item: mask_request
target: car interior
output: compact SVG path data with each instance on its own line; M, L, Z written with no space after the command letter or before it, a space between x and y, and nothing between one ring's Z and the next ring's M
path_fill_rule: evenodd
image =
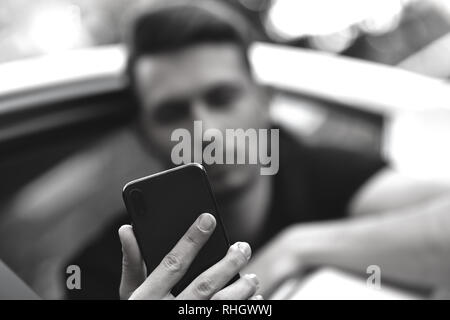
M121 191L126 182L158 171L158 165L140 143L135 122L136 107L125 76L126 51L120 43L61 52L48 57L32 57L0 64L0 176L3 182L0 186L0 259L42 298L62 299L65 282L61 271L67 261L92 239L123 210ZM423 70L421 57L431 53L439 43L418 47L414 54L403 60L371 62L352 57L352 52L347 52L346 56L335 55L285 44L261 43L254 44L251 57L257 79L273 93L271 111L272 120L310 144L329 145L391 160L386 145L386 124L402 111L413 110L424 102L437 108L450 103L450 83L441 80L449 75L433 65ZM431 102L420 88L428 87L426 94L439 97ZM440 34L433 37L444 41ZM347 75L343 80L342 69Z

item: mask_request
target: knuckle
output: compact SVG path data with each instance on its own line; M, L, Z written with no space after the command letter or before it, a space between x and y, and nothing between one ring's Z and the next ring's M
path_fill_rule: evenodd
M182 261L180 260L178 256L172 253L168 253L163 260L163 265L167 271L171 272L172 273L176 273L182 271L183 265Z
M131 264L127 256L123 255L122 262L122 267L123 271L124 269L128 269L129 268Z
M211 296L215 291L215 287L214 283L211 279L207 278L203 279L195 286L194 293L197 297L201 299L205 299Z
M188 243L194 246L198 246L200 243L199 244L199 239L193 234L192 233L188 233L185 238Z

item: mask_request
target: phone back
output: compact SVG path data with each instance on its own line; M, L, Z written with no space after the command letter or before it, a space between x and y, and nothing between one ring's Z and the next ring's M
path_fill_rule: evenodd
M174 295L178 294L201 273L224 257L228 249L229 244L205 170L200 164L189 164L130 182L124 187L123 194L125 205L132 218L134 231L149 274L154 270L198 217L201 213L209 213L215 216L217 223L216 229L198 255L183 278L172 291Z

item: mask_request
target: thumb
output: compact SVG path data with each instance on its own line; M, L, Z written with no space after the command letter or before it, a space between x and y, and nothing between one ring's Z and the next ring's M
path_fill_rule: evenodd
M123 256L122 263L122 274L119 292L121 299L128 299L131 295L144 281L146 277L146 269L131 225L124 225L120 227L118 232L122 246L122 252Z

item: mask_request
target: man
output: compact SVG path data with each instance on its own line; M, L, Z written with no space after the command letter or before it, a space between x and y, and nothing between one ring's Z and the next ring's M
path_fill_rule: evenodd
M267 294L282 280L309 267L329 265L364 273L367 267L374 264L380 266L383 278L414 286L429 287L450 282L445 268L450 270L449 219L447 212L450 207L449 190L415 184L393 173L382 161L334 149L307 147L280 129L280 169L275 176L263 176L256 165L212 165L207 168L226 228L232 241L247 241L257 254L245 269L244 273L257 274L261 281L260 293ZM172 1L152 6L135 20L129 44L130 55L128 72L139 109L139 120L143 141L153 155L157 156L165 168L173 167L171 152L175 142L171 142L171 134L178 128L193 130L193 121L201 121L205 129L212 128L223 132L227 129L244 128L270 129L271 125L268 112L269 96L254 80L247 57L247 49L253 39L251 29L245 20L223 4L212 1ZM73 261L83 269L83 290L69 293L72 298L116 298L120 275L120 249L116 244L116 230L120 225L128 223L129 218L125 215ZM164 298L169 288L155 294L149 294L159 281L169 278L152 275L144 282L142 262L131 228L125 225L120 232L124 256L124 271L121 289L123 299L131 296ZM373 215L357 219L340 219L348 216L369 213L398 213L388 215ZM192 259L194 252L184 253L183 259ZM244 298L251 298L255 292L250 289ZM216 273L210 280L219 277Z

